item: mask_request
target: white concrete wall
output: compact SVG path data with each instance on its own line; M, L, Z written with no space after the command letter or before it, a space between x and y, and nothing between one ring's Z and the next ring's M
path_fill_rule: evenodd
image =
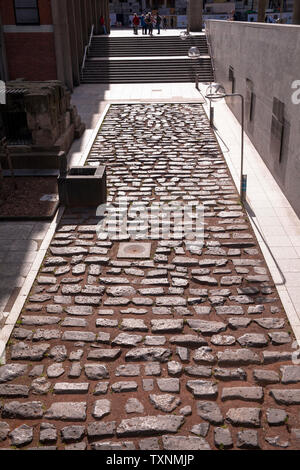
M211 42L216 72L216 80L226 86L226 91L231 92L231 84L229 80L229 66L233 66L236 86L235 91L242 94L246 97L246 79L250 79L253 83L253 90L256 97L253 122L248 121L246 108L246 131L248 135L280 186L296 212L300 217L300 104L292 103L292 94L297 91L291 87L296 80L300 81L300 26L220 21L208 20L206 24L206 29ZM273 97L284 103L284 115L285 127L281 163L270 147ZM230 98L227 103L240 120L238 101Z

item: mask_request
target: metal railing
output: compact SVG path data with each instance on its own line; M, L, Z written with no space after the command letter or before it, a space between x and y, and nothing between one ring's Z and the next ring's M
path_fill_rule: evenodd
M85 64L89 49L90 49L91 44L94 32L94 24L93 24L91 29L91 33L90 35L88 44L85 46L85 50L82 64L81 69L81 77L83 76L83 72L85 67Z

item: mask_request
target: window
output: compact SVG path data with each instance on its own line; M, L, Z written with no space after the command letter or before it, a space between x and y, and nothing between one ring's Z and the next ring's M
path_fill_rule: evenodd
M14 0L15 11L16 25L39 25L40 23L38 3L38 0Z

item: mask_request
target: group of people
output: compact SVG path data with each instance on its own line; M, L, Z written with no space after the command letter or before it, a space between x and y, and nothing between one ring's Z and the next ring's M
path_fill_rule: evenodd
M157 29L157 34L160 34L161 28L167 29L167 21L166 17L162 17L158 14L155 16L150 12L145 15L143 13L140 17L135 13L132 20L133 26L133 31L135 35L139 35L138 34L139 25L142 29L142 34L147 35L153 36L153 32L156 27Z

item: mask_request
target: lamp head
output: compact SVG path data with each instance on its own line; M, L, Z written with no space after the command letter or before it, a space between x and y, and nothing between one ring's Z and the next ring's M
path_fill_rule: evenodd
M189 35L188 31L181 31L179 35L179 36L182 40L186 40L186 39L190 38L190 33Z
M219 83L212 83L212 84L208 86L205 97L213 101L217 101L226 97L227 95L225 88Z
M193 59L197 59L200 58L200 54L201 55L199 50L198 47L193 46L189 49L188 54L189 58Z

